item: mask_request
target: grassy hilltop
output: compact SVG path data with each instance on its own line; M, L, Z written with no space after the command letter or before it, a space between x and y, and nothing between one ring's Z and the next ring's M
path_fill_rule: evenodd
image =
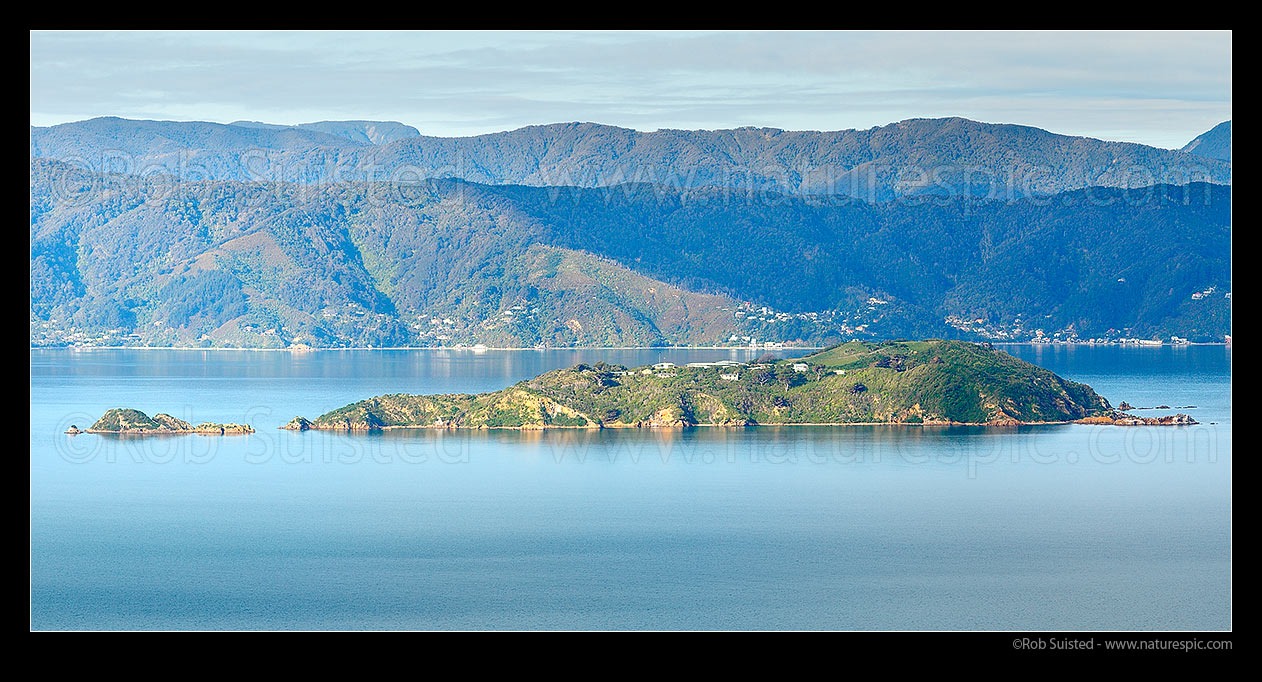
M631 368L600 363L552 371L502 390L485 394L383 395L325 413L313 421L297 417L286 429L369 430L394 427L496 428L597 428L777 424L924 423L1007 424L1068 421L1114 414L1108 402L1089 388L1007 354L968 342L931 340L917 342L845 343L800 359L742 363L699 363L695 366L654 366Z

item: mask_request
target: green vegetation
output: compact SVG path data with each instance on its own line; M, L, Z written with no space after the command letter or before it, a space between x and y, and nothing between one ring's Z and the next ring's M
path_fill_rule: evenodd
M873 204L833 197L757 196L725 189L677 190L648 184L593 189L479 185L445 180L407 186L356 182L304 187L282 183L190 182L173 187L162 179L83 172L57 162L31 162L30 260L31 342L52 344L108 338L110 345L165 345L233 347L474 345L519 346L716 344L733 335L822 345L843 339L964 335L944 321L949 317L1032 333L1072 328L1079 337L1124 336L1220 341L1231 329L1231 188L1211 185L1164 186L1136 192L1101 188L1021 201L986 201L958 198ZM775 321L733 314L741 301L786 313ZM1218 287L1211 298L1190 298L1208 287Z
M161 424L140 411L128 408L115 408L108 411L89 428L93 431L122 431L130 429L146 429L155 430L161 427Z
M153 435L195 433L209 435L245 434L253 432L253 428L247 425L231 423L222 424L206 422L194 425L165 413L160 413L151 418L141 411L129 408L114 408L109 410L88 429L86 433L113 433L135 435ZM74 434L82 431L72 426L68 433Z
M1068 421L1113 414L1108 402L1087 386L1067 380L1002 352L967 342L934 340L914 342L848 343L800 359L750 364L729 363L695 367L662 366L631 368L600 363L552 371L497 392L474 395L386 395L348 405L309 422L296 420L285 428L368 430L396 427L493 428L601 428L704 425L899 423L971 423L1006 424Z

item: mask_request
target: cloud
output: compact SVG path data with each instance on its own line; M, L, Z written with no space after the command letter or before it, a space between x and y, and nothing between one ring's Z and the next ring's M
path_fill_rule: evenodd
M103 115L184 120L262 120L283 123L342 118L397 119L433 135L466 135L544 123L584 120L636 128L725 128L754 125L796 129L865 128L911 117L963 116L987 121L1029 124L1060 132L1178 147L1231 114L1231 34L1194 32L664 32L600 33L548 32L336 33L324 32L32 32L31 37L31 119L36 126Z

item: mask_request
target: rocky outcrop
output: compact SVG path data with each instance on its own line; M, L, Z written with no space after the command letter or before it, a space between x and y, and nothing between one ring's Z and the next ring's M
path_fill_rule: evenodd
M1199 423L1189 415L1183 413L1158 417L1143 417L1128 415L1117 410L1109 414L1088 417L1076 421L1075 423L1127 426L1157 426L1180 425L1193 425Z
M687 419L682 409L678 407L669 407L660 410L651 415L649 419L640 422L643 427L658 428L674 428L694 425L691 421Z
M1019 426L1025 424L1023 422L1003 413L1001 413L983 424L986 426Z
M73 425L66 433L72 435L83 433L108 434L151 435L192 434L215 435L239 435L253 433L254 429L247 424L205 422L194 425L165 413L156 414L152 418L140 411L128 408L114 408L109 410L88 429L82 431Z
M160 428L175 431L190 431L195 429L190 423L179 419L167 414L161 413L154 416L153 420L158 423ZM212 426L208 423L202 423L197 428Z
M233 423L229 423L219 424L206 422L197 425L191 429L193 433L216 435L239 435L253 433L253 428L248 425Z
M304 417L296 416L286 424L279 428L287 430L300 431L305 431L312 428L312 422Z

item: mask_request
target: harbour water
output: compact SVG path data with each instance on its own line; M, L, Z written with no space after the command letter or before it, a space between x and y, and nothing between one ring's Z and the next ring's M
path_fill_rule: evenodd
M397 431L370 435L278 431L294 415L312 416L373 394L491 391L556 367L601 360L630 365L749 357L748 351L322 351L306 353L161 350L31 350L31 626L43 629L1223 629L1231 625L1231 350L1220 346L1143 348L1011 346L1006 351L1091 386L1115 404L1184 406L1201 424L1185 427L848 427L516 432ZM199 422L248 422L258 430L253 436L135 438L62 434L72 424L86 426L108 408L124 406Z

